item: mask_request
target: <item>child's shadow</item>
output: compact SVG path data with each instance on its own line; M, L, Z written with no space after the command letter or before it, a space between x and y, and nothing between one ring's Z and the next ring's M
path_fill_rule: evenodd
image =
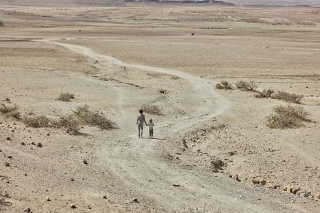
M161 140L167 140L164 138L160 138L152 137L154 138L150 138L148 139Z

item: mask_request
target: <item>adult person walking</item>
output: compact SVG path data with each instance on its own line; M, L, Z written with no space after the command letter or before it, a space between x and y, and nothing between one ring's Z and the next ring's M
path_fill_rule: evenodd
M138 130L138 136L139 138L142 137L143 133L143 124L145 123L147 127L148 125L145 119L145 115L143 114L143 110L139 110L139 114L140 113L137 118Z

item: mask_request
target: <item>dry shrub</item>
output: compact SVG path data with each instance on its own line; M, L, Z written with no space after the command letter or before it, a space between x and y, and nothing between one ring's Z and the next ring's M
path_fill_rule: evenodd
M50 127L54 127L56 122L51 119L47 118L48 117L41 115L43 116L39 116L29 117L27 116L23 117L23 122L26 126L36 128Z
M280 91L276 93L274 97L276 99L283 100L285 101L294 103L299 104L301 103L301 99L303 98L303 95L299 95L292 93L288 93L284 91Z
M80 128L79 127L79 123L73 116L69 115L70 116L60 116L59 120L55 122L55 126L58 128L62 128L66 129L66 132L71 135L78 135L79 133Z
M294 105L289 105L285 107L283 106L277 106L273 109L275 113L270 115L267 117L268 121L267 126L271 128L281 129L288 128L292 128L299 127L303 126L303 121L307 121L310 122L310 119L308 119L309 113L305 111L303 107Z
M275 91L271 89L265 89L262 91L257 91L257 95L256 93L255 96L257 98L270 98L271 96L271 95L275 93Z
M18 120L21 119L21 115L20 112L17 111L18 109L17 105L11 106L7 106L4 104L3 103L0 107L0 112L6 116L8 118L14 118Z
M220 81L222 82L216 84L216 88L218 89L222 89L229 90L233 89L232 84L229 83L229 82L222 80L224 81Z
M87 105L83 105L85 106L78 107L76 111L74 111L74 114L79 121L81 123L93 126L97 126L101 128L102 129L115 129L116 127L115 123L106 118L101 112L97 111L96 112L90 111L88 106Z
M72 98L73 100L75 97L74 98L74 94L68 93L61 93L59 97L58 96L58 100L66 102L70 102Z
M158 115L162 115L162 111L161 111L160 107L159 107L155 105L144 105L140 108L145 112L151 114Z
M181 77L177 76L171 75L173 76L169 77L173 80L177 80Z
M217 83L216 86L217 89L224 89L224 87L221 83Z
M168 94L169 92L169 91L165 89L161 89L158 91L162 94Z
M47 117L42 115L43 116L39 116L29 117L25 116L23 119L23 122L26 126L36 128L43 128L47 127L52 128L57 128L66 129L66 132L70 134L71 135L75 135L79 134L79 130L80 130L79 126L79 122L73 117L69 115L70 116L62 116L57 120L52 119L48 118Z
M210 211L206 208L206 206L205 204L204 208L190 207L186 207L182 210L173 210L173 213L211 213L209 212L216 213L221 213L221 211L220 210Z
M236 83L237 88L241 89L239 90L248 91L254 91L257 87L256 83L252 81L250 82L242 81L240 81Z
M6 201L6 198L3 197L4 198L0 198L0 211L3 210L7 209L5 208L12 205L10 202Z

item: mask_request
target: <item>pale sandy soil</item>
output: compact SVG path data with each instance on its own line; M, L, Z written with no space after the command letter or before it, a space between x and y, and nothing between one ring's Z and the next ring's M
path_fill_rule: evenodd
M45 115L52 118L70 114L79 106L88 105L91 109L99 111L118 125L117 129L108 131L86 126L81 127L81 135L72 136L60 129L27 127L20 121L0 116L0 185L2 200L0 208L4 212L22 212L28 208L33 212L174 212L188 212L189 208L206 208L208 212L296 212L320 212L320 201L316 199L320 191L320 145L319 141L320 95L320 47L319 8L176 7L164 7L136 6L99 8L95 7L13 7L7 5L0 10L0 20L4 20L5 26L0 28L0 102L5 105L16 104L23 117L28 114ZM271 88L305 95L301 105L310 113L311 122L300 128L281 130L268 129L265 118L271 113L274 106L288 104L280 100L255 98L254 93L237 90L217 90L214 85L223 79L233 83L243 80L256 82L260 88ZM153 118L155 124L155 139L149 139L146 128L143 139L137 136L136 118L142 105L154 105L161 109L162 115L145 114L147 119ZM310 197L304 197L283 191L284 186L301 187L300 191L310 191ZM75 94L75 99L70 102L61 102L56 99L62 91ZM225 165L216 171L211 162L220 159ZM263 179L267 182L264 186L251 183L256 179ZM238 175L240 182L228 177ZM279 186L270 190L269 185ZM72 209L70 204L75 204L77 208ZM44 147L36 146L40 142Z

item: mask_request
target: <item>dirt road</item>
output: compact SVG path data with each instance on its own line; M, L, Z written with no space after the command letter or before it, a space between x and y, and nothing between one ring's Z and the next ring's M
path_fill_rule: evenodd
M207 120L213 120L229 107L229 102L214 90L212 81L179 71L134 64L129 64L112 57L99 54L86 47L50 41L44 41L48 43L62 46L71 51L96 61L128 68L133 68L148 72L167 74L177 76L189 83L191 92L180 90L182 96L189 100L191 104L198 106L186 115L174 120L164 116L163 120L155 125L160 135L157 139L139 139L132 128L136 120L121 119L117 120L121 134L114 138L113 142L99 148L96 154L101 160L100 167L109 170L120 183L119 190L124 189L136 192L139 200L146 199L156 202L156 206L162 206L164 212L174 209L179 209L191 207L205 207L210 210L221 210L225 212L292 212L293 209L286 209L286 198L277 193L258 188L252 188L225 178L224 174L217 174L185 169L169 164L163 160L163 155L166 151L166 144L171 143L170 137L201 127ZM118 112L121 118L130 118L131 114L127 113L124 102L130 99L131 93L123 89L118 89ZM108 75L101 66L99 76ZM303 207L295 206L295 211L304 212ZM107 138L99 138L103 141ZM140 99L144 97L136 97Z

